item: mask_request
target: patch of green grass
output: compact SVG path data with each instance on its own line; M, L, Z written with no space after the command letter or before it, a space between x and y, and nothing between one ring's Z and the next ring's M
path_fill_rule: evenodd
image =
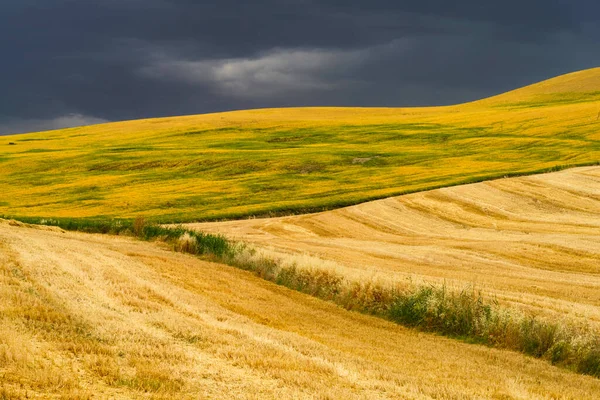
M57 151L59 151L60 150L44 149L37 148L35 149L30 149L22 152L21 154L38 153L49 153Z
M24 137L26 138L16 140L16 141L21 142L28 142L43 141L47 141L52 140L54 139L46 138L36 138Z

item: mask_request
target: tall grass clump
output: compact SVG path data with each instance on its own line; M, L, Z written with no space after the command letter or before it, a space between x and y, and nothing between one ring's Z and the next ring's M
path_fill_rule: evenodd
M167 227L155 224L149 224L142 220L136 219L133 225L134 228L133 233L135 236L144 240L158 240L172 244L175 251L198 255L211 256L221 260L228 256L232 250L232 246L228 240L221 235L215 235L187 229L180 226L176 227Z
M459 292L449 292L445 286L438 287L430 286L424 286L402 295L396 295L389 309L388 317L392 320L405 326L418 327L446 335L470 338L484 338L488 333L491 324L497 317L494 313L495 302L486 303L480 291L466 290Z

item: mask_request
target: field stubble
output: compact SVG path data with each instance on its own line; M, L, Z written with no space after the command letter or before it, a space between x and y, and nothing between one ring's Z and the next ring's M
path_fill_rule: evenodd
M273 284L238 269L208 262L152 244L121 237L64 232L57 228L37 229L0 222L1 291L2 323L0 331L0 394L6 398L55 396L65 398L184 398L403 398L410 399L521 398L592 399L600 390L599 380L552 367L547 363L517 354L415 332L377 318L354 313Z

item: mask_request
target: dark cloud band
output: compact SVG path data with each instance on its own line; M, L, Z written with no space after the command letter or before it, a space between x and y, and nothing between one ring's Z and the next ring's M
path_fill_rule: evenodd
M5 0L0 7L0 44L2 52L0 91L11 94L0 98L0 132L28 129L41 123L54 128L57 122L111 120L208 112L241 108L305 105L413 105L454 103L482 97L555 75L600 64L598 53L600 7L594 1L536 0L508 0L500 2L428 0L412 1L372 0L267 0L248 2L229 0L209 1L175 0Z

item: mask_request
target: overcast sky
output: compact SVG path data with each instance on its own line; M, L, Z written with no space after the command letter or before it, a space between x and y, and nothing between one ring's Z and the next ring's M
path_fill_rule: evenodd
M289 106L400 106L450 104L485 97L563 73L600 66L600 3L596 0L455 0L243 0L0 0L0 134L14 133L128 119L190 114L250 108Z

